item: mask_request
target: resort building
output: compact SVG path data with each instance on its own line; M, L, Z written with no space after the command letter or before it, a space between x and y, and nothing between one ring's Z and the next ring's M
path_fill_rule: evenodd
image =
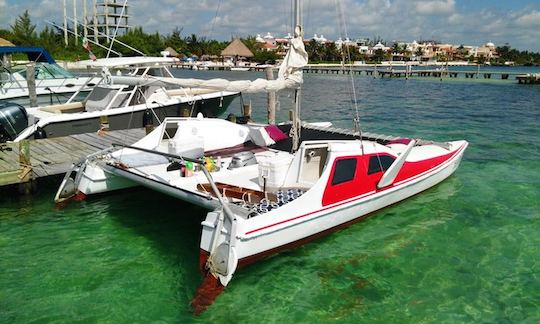
M312 38L304 40L306 44L312 41L322 44L335 44L336 48L340 49L344 46L353 48L367 58L373 57L378 51L382 51L389 60L396 61L420 61L424 62L439 61L443 62L450 61L462 61L482 59L486 61L498 58L495 44L489 42L481 46L462 45L458 45L446 43L442 44L435 41L420 41L414 40L410 43L402 41L394 41L392 46L388 46L379 41L374 45L369 39L357 39L353 41L349 38L342 39L341 37L335 41L329 40L322 35L314 34ZM278 54L283 54L288 47L289 40L293 37L289 34L283 38L276 38L268 33L263 38L259 33L256 38L261 47L269 51L274 51Z

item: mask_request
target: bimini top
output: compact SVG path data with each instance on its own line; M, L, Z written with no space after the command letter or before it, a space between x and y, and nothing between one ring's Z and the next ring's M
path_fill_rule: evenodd
M0 55L5 54L13 54L22 53L27 55L29 61L38 62L45 62L50 64L54 64L56 63L50 54L45 48L39 47L31 47L9 46L0 46Z

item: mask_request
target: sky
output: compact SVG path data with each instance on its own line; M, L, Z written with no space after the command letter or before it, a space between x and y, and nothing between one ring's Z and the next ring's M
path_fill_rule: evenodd
M387 41L436 40L443 43L471 45L481 45L490 41L499 46L507 44L520 50L529 50L540 52L540 0L304 0L304 16L305 38L311 38L315 33L334 40L347 34L351 39L379 37ZM228 40L234 37L271 33L276 36L283 36L292 29L291 0L251 0L247 1L231 0L129 0L130 25L141 26L147 32L158 32L168 35L176 27L180 28L184 37L193 33L209 39ZM43 28L47 21L62 22L62 0L0 0L0 28L8 29L17 16L28 10L34 23ZM68 16L73 17L73 0L68 0ZM76 0L78 14L81 18L83 0ZM89 9L94 0L86 0Z

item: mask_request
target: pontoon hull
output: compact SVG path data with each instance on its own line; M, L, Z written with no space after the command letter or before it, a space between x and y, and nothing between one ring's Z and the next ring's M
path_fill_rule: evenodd
M467 144L464 144L452 158L428 173L418 178L368 195L343 204L309 212L309 206L298 207L299 213L290 217L290 221L284 222L271 223L265 226L256 228L249 225L249 219L239 227L235 249L238 256L240 266L247 265L267 256L302 244L350 225L366 218L375 212L431 188L447 178L458 168ZM213 232L212 228L203 229L201 240L201 260L204 260L209 253Z

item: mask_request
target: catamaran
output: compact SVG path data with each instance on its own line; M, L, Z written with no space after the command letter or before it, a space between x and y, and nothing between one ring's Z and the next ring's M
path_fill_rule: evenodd
M200 244L200 266L206 276L193 302L196 312L202 311L209 303L230 281L238 267L249 264L268 255L293 247L363 219L376 211L424 191L449 177L458 167L468 144L465 140L439 142L388 136L379 136L358 131L338 132L331 128L301 122L296 111L291 123L272 125L250 123L242 125L215 118L168 118L150 134L131 146L119 144L90 156L67 173L55 197L56 202L137 186L144 186L210 210L202 224ZM288 88L294 90L298 112L302 69L308 62L302 39L302 28L297 26L289 51L280 68L277 80L234 81L218 80L159 80L166 82L240 91L277 91Z

